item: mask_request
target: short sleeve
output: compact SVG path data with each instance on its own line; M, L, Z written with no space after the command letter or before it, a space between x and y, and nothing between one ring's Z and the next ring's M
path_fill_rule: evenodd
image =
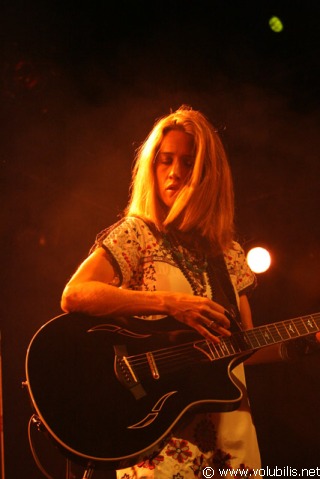
M239 295L244 294L250 294L257 284L256 276L250 268L247 262L243 248L237 242L233 242L232 247L224 252L224 256L226 264L230 277L235 288Z
M111 254L118 265L121 273L121 279L120 281L122 285L129 283L133 274L137 272L141 267L141 259L146 253L148 247L147 240L150 235L150 242L152 234L147 226L142 220L135 218L126 218L107 230L105 234L100 236L99 245L106 249Z

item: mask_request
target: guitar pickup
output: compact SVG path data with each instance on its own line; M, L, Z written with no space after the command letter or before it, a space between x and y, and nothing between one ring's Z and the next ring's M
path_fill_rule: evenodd
M154 379L159 379L160 377L160 375L157 367L156 362L152 353L151 352L147 352L146 355L151 372Z

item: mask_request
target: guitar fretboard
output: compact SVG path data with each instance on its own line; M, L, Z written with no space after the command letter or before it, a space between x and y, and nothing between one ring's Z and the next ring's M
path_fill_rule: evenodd
M230 337L224 337L220 338L220 343L216 344L205 340L201 340L194 343L194 347L205 353L212 360L233 356L240 353L253 351L266 346L286 341L300 337L307 336L320 330L320 313L295 318L258 327L250 330L237 332Z
M320 313L295 318L258 327L250 330L237 332L228 337L220 337L220 343L214 343L204 339L168 347L132 356L125 357L126 365L123 364L124 357L119 356L123 367L129 367L128 375L134 370L140 378L145 374L150 375L150 372L155 379L160 378L160 373L167 371L173 372L182 368L186 368L202 360L213 361L236 356L242 353L251 352L273 344L279 343L314 334L320 330Z

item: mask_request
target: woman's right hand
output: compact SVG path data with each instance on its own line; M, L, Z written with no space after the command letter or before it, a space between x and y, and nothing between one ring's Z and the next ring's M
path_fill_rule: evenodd
M111 285L116 273L107 253L100 247L86 259L80 266L67 285L62 296L61 306L64 311L69 312L75 311L100 316L118 316L151 315L164 314L172 317L194 329L207 340L218 343L219 339L217 335L230 336L230 323L225 314L225 309L217 303L207 298L184 293L160 291L153 292L149 291L138 291L123 289Z
M219 338L212 332L219 333L217 335L230 336L230 322L226 315L225 309L219 304L205 297L195 296L189 294L165 292L159 292L155 294L161 294L167 311L168 315L173 317L179 321L193 328L208 340L217 343L219 342Z

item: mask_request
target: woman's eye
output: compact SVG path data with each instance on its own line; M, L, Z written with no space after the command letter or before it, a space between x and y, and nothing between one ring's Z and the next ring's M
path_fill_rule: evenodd
M193 167L194 163L194 160L192 159L185 159L184 162L185 166L189 168Z
M159 156L158 158L158 162L161 164L168 165L172 163L172 158L168 156Z

